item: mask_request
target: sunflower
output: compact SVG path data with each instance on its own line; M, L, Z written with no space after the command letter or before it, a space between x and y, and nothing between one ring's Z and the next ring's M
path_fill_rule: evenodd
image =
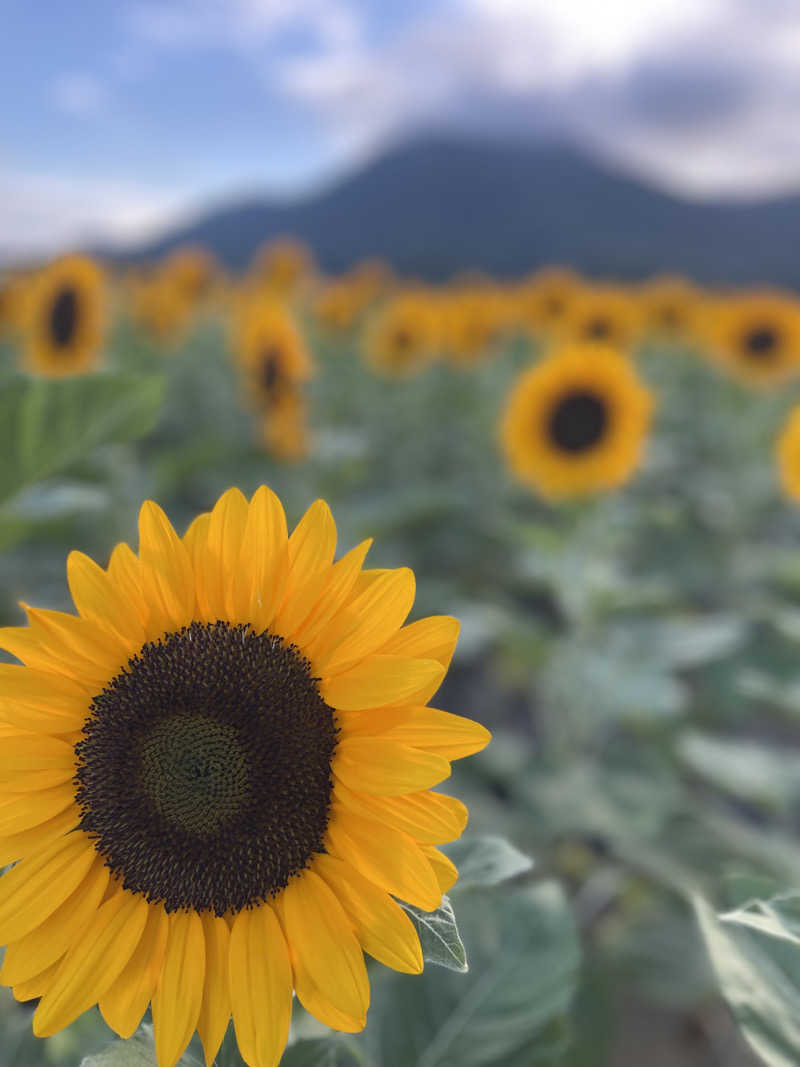
M471 366L492 353L500 337L507 327L506 306L495 288L487 285L476 285L456 289L445 295L442 301L442 329L444 349L456 365Z
M241 1054L251 1067L277 1064L287 1039L293 988L302 1004L325 1025L354 1033L364 1027L370 990L362 950L396 970L418 973L424 965L415 928L395 897L430 912L458 874L435 846L460 836L468 814L460 801L429 790L449 775L450 761L482 749L490 736L478 723L426 706L446 672L457 637L458 622L442 615L405 624L416 592L411 570L362 570L369 540L333 562L337 528L325 502L315 502L289 537L281 503L264 486L249 500L232 488L180 538L156 503L145 502L139 517L139 555L119 544L105 571L79 552L70 554L67 570L77 615L27 608L29 626L0 629L0 644L26 665L2 665L0 785L0 863L15 865L0 878L0 940L8 944L0 977L20 999L41 998L32 1023L37 1036L52 1035L97 1002L105 1021L121 1036L131 1036L151 1002L158 1067L173 1067L196 1029L211 1065L232 1015Z
M313 271L313 257L307 246L298 240L289 237L275 239L261 246L253 257L252 274L276 294L283 295L290 294L304 278L309 277Z
M308 456L310 449L310 440L308 431L305 400L299 391L291 390L282 394L258 414L258 441L274 457L285 462L299 462Z
M521 285L517 294L518 314L523 323L535 332L551 330L559 325L566 317L573 300L581 285L580 277L572 271L562 268L549 268L537 272Z
M216 261L209 251L198 245L185 245L177 248L169 255L160 268L160 273L172 283L190 304L202 303L213 291L217 269Z
M287 392L293 392L312 376L312 364L306 344L292 317L285 307L276 301L250 299L245 302L235 319L233 341L239 365L244 374L249 403L259 409L269 407L280 401Z
M789 498L796 501L800 501L800 405L791 411L783 429L776 442L775 452L781 484L785 494Z
M800 368L800 310L795 300L774 290L721 298L706 307L705 330L714 357L738 377L752 384L767 386L784 381Z
M430 300L424 292L408 292L397 296L386 304L365 336L366 358L373 368L381 372L398 375L409 375L421 369L436 348L438 336L436 313Z
M85 373L97 365L105 333L107 300L103 272L96 262L82 255L70 255L51 263L32 279L27 288L25 304L26 362L32 372L53 378Z
M640 320L635 301L626 291L616 286L595 284L582 289L576 294L560 324L560 337L564 343L594 343L611 346L620 349L627 349L634 343L640 326Z
M665 276L653 279L642 286L637 293L645 333L660 339L684 341L692 338L697 331L700 302L700 292L684 278Z
M192 301L185 291L170 274L158 272L152 276L130 279L127 286L129 308L132 318L149 333L154 340L161 344L173 347L177 346L183 338L192 317Z
M629 361L613 349L597 345L569 347L522 374L510 395L500 433L513 474L549 497L565 496L618 487L630 477L640 458L652 411L652 397L640 383Z

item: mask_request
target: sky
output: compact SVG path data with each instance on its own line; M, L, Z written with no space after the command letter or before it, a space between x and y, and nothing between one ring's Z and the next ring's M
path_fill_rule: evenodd
M52 251L101 236L133 242L212 203L255 192L293 197L333 180L388 144L420 130L453 128L477 135L562 137L671 191L695 198L765 195L800 189L800 0L404 0L71 0L0 0L0 100L0 254Z

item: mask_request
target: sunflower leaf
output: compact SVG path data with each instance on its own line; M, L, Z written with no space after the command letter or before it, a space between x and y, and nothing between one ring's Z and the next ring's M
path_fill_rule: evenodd
M395 975L376 989L374 1017L377 1022L381 1067L443 1067L454 1064L464 1067L484 1067L489 1063L512 1067L562 1063L568 1040L567 1014L578 980L579 946L568 902L559 886L552 881L510 890L496 889L466 893L459 902L459 914L472 963L469 975L455 975L427 969L412 981Z
M797 1004L800 999L800 946L798 940L797 894L787 894L769 901L753 901L741 908L722 916L716 915L708 903L700 897L695 898L694 906L721 989L748 1043L769 1067L794 1067L800 1060L800 1023L797 1016Z
M415 925L418 933L425 961L462 973L467 972L469 968L465 949L459 933L454 912L449 899L445 894L442 899L442 905L434 912L426 912L401 902L402 906Z
M477 835L464 838L449 845L446 850L449 857L459 869L459 877L455 889L459 891L477 887L485 888L502 883L532 869L535 862L502 837L495 835Z
M288 1048L280 1062L281 1067L356 1067L363 1062L362 1057L338 1038L302 1039Z
M6 383L0 393L0 454L4 457L0 469L0 502L5 501L20 490L70 466L98 446L131 440L144 434L152 427L161 405L163 385L161 377L124 374L103 374L60 381L16 380Z
M126 1040L116 1040L98 1053L84 1058L81 1062L80 1067L156 1067L157 1062L152 1033L149 1028L143 1028L141 1032Z

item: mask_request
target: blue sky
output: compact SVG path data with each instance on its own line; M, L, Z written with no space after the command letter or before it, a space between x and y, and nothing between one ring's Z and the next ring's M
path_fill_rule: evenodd
M800 4L793 0L513 0L75 0L0 0L3 27L0 60L0 250L54 248L100 233L129 240L218 198L255 189L293 194L330 179L389 141L420 127L445 125L529 135L545 128L587 143L595 151L687 195L745 194L800 188Z

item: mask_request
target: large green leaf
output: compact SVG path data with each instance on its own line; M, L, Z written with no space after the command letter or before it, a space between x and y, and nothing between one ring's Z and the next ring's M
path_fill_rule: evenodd
M280 1061L281 1067L357 1067L364 1062L362 1056L346 1045L342 1039L332 1037L315 1039L301 1040L289 1047Z
M796 1067L800 1060L800 949L796 935L785 923L774 903L755 902L750 906L719 917L706 901L697 896L694 903L698 918L721 989L747 1041L769 1067Z
M380 1027L380 1061L383 1067L478 1067L556 1062L565 1048L564 1022L576 985L579 957L578 944L568 905L558 885L550 882L511 891L474 892L463 896L458 909L472 965L469 975L458 975L431 969L419 977L393 976L381 984L372 1024Z
M161 377L124 374L103 374L56 381L15 379L3 385L0 396L0 503L23 488L36 483L72 465L100 445L132 440L146 433L153 425L161 404L163 388Z

